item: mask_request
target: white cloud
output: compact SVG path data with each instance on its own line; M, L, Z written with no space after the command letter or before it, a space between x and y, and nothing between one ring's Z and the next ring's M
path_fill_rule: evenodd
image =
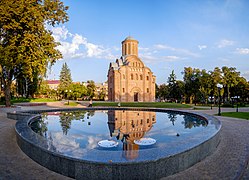
M207 48L207 46L205 45L198 45L199 50L201 50Z
M60 40L65 40L67 37L73 35L70 33L69 32L64 26L62 27L55 27L51 29L51 30L53 34L53 36L58 43Z
M189 56L195 57L199 57L200 56L196 53L194 53L186 49L178 48L171 47L167 45L160 44L156 44L155 46L154 44L154 48L157 50L167 50L172 51L180 55Z
M166 49L170 50L175 51L175 48L170 47L166 45L161 44L158 44L154 45L155 48L159 50L162 49Z
M220 48L224 48L225 47L234 45L235 42L230 40L225 39L221 40L221 41L217 43L217 47Z
M249 54L249 48L237 48L236 51L236 53L244 55Z
M183 59L185 59L177 56L165 56L164 58L163 56L163 61L171 62L179 60Z
M102 45L95 44L88 41L87 38L82 36L83 35L69 33L68 29L63 26L64 27L60 27L52 28L51 29L54 39L62 44L57 47L61 52L62 54L64 59L83 58L91 58L108 59L112 58L113 60L114 55L112 54L111 49L103 47Z
M243 73L242 76L245 77L249 82L249 71L247 71Z

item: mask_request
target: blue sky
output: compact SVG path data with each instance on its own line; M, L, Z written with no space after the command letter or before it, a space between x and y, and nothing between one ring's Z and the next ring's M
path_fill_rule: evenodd
M107 80L108 64L121 56L121 42L129 35L133 37L139 41L139 56L142 60L154 73L157 77L157 84L166 83L168 77L173 69L178 79L182 79L184 67L190 67L209 70L213 70L216 66L221 68L222 66L235 67L240 71L242 76L249 80L249 0L208 0L204 1L194 0L114 0L62 0L64 4L69 6L68 12L70 21L62 25L52 28L55 39L62 44L58 47L64 57L56 63L48 74L48 79L58 79L63 63L66 62L71 70L73 81L81 81L93 80L96 82L103 82Z

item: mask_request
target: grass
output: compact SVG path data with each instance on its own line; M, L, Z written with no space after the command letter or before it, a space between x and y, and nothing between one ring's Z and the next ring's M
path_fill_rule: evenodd
M210 107L195 107L192 109L197 110L210 110L211 108L212 107L208 108Z
M32 102L30 103L35 102L55 102L56 100L49 98L31 98L25 99L27 98L20 98L16 99L18 98L15 98L11 99L11 104L18 103ZM4 102L2 101L1 100L0 105L4 105Z
M191 108L192 106L184 104L173 103L157 102L121 102L121 107L147 107L164 108ZM116 107L118 106L118 102L95 102L94 101L93 106L109 106Z
M64 105L71 106L77 106L79 104L76 102L70 101L68 105L68 102L65 102Z
M223 116L230 117L231 117L244 119L249 120L249 112L224 112L220 114Z

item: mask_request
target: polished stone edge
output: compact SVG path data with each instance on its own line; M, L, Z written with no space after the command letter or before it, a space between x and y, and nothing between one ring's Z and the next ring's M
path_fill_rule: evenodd
M175 110L150 108L83 108L68 109L57 109L45 110L27 111L17 112L15 117L18 121L15 126L17 142L22 151L35 161L45 167L56 172L66 176L78 179L157 179L171 175L184 170L195 164L214 152L218 147L220 140L220 133L221 123L214 117L206 114ZM173 112L185 114L192 114L190 115L201 117L212 123L217 123L217 132L209 139L203 142L199 145L178 154L167 157L149 161L139 162L116 163L108 162L109 163L94 162L67 157L61 154L49 150L49 143L41 136L32 131L28 124L32 121L39 117L39 113L55 111L73 111L75 110L129 110L167 112Z

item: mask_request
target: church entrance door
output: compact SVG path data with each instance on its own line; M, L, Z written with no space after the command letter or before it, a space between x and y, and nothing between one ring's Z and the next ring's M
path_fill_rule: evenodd
M138 92L134 92L134 102L138 102Z

